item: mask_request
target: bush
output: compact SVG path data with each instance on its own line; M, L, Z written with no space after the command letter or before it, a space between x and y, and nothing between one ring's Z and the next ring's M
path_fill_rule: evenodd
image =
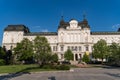
M0 59L0 65L5 65L5 61L2 59Z
M90 60L89 56L85 53L83 56L82 61L88 63L90 62Z
M51 57L51 61L55 63L56 62L57 64L58 60L58 55L57 54L53 54Z
M68 65L63 65L65 64L59 65L45 64L47 65L44 65L40 68L47 69L51 69L64 70L70 70L70 66Z
M56 67L56 69L61 70L70 70L70 66L66 65L60 65Z
M56 65L48 64L44 65L40 68L47 69L56 69Z

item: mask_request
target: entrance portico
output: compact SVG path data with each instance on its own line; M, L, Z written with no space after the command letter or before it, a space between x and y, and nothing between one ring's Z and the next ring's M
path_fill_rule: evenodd
M74 61L77 61L81 59L82 57L81 53L73 53L74 55Z

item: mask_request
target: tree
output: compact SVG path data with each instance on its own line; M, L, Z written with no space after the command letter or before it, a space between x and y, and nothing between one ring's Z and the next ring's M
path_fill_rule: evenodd
M108 54L107 55L108 49L108 48L107 44L105 40L102 39L99 41L95 44L94 43L92 55L95 59L101 59L102 61L103 64L103 59L105 59Z
M120 65L120 45L116 43L111 43L113 44L109 45L109 55L108 62L113 65Z
M58 55L56 53L51 56L51 61L54 62L58 62Z
M25 38L19 43L17 43L16 47L14 49L14 55L16 55L18 60L21 61L28 61L28 62L32 60L33 58L33 51L34 53L33 49L33 45L31 41L29 39Z
M4 46L2 47L0 47L0 59L3 59L0 61L6 62L4 63L8 65L9 64L10 64L12 53L12 51L10 50L6 50L6 47Z
M65 52L64 57L66 60L73 60L73 54L71 50L69 49Z
M4 65L6 62L5 63L6 59L6 54L3 48L1 46L0 49L0 65Z
M47 63L49 62L51 55L51 48L46 38L44 37L37 36L34 40L34 46L35 54L35 58L36 58L39 65L42 66Z
M3 49L4 48L0 47L0 59L5 59L6 54Z
M83 56L82 61L88 63L90 60L89 56L85 53Z

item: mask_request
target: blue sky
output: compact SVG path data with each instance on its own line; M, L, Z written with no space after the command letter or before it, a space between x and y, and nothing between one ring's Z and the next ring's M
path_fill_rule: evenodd
M0 42L2 42L2 37L4 28L8 25L11 24L23 24L30 28L31 32L38 32L43 31L56 32L58 27L58 25L62 15L64 16L64 20L67 21L68 21L73 18L78 20L79 21L83 20L83 15L84 11L86 13L86 17L91 27L91 31L116 31L120 25L120 0L0 0Z

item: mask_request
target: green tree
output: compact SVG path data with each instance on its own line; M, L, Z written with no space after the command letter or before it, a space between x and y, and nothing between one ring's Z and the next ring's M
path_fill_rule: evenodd
M113 65L120 65L120 45L116 43L111 43L113 44L109 45L109 55L108 62Z
M6 55L6 54L2 47L0 47L0 65L4 65L5 63L5 61L6 57L5 59Z
M58 55L56 53L51 56L51 61L54 62L58 62Z
M65 52L64 57L66 60L73 60L73 54L71 50L69 49Z
M34 40L34 46L35 54L35 58L40 66L42 66L47 63L49 62L51 55L51 48L46 38L44 37L37 36Z
M83 56L82 61L88 63L89 63L90 59L88 55L85 53Z
M4 59L6 55L6 54L3 49L4 48L0 47L0 59Z
M33 53L34 53L33 49L33 45L31 41L29 39L25 38L19 43L17 43L16 47L14 49L14 55L18 57L16 58L20 61L31 61L33 58Z
M102 61L103 64L103 59L105 59L108 54L107 54L108 52L108 48L107 44L105 40L102 39L100 40L95 44L94 43L92 55L95 59L101 59Z

